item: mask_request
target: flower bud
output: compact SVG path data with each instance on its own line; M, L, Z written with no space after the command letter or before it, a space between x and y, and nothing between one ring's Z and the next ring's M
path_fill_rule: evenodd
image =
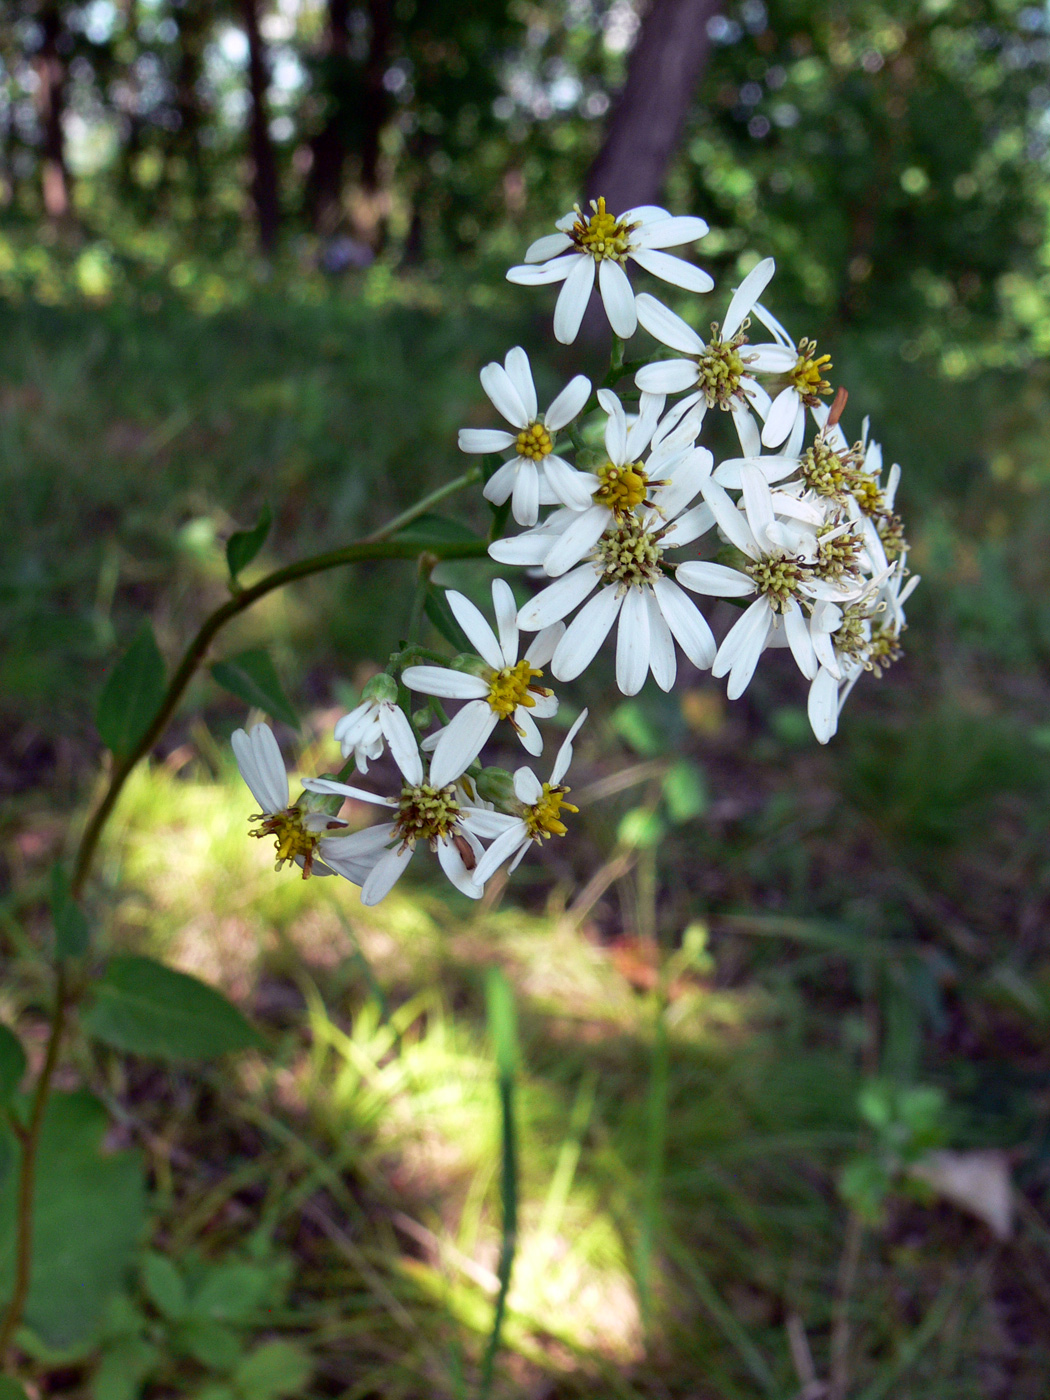
M514 791L513 778L509 771L497 767L488 767L482 769L476 780L476 785L479 796L484 800L494 803L499 809L513 811L519 804Z
M362 700L380 703L395 703L397 699L397 683L387 672L381 672L369 680L362 689Z
M424 707L419 709L412 714L411 719L413 726L417 731L424 732L430 727L434 717L432 710L428 707Z
M345 799L342 794L328 794L303 790L299 797L294 805L301 811L305 813L321 813L333 817L337 815ZM317 776L339 781L338 774L324 773Z
M452 670L482 677L491 672L491 668L479 657L473 654L461 653L451 659L448 665Z

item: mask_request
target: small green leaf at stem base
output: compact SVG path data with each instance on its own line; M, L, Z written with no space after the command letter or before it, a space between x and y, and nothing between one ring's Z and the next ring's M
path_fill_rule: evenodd
M88 949L90 942L90 928L84 912L72 897L69 881L63 868L56 863L51 872L51 910L54 929L54 945L56 958L63 959L82 956Z
M239 573L252 562L265 542L272 524L272 513L268 503L264 503L256 525L249 530L235 532L228 540L226 546L226 555L231 584L236 585Z
M150 623L147 619L141 625L128 648L109 674L100 696L96 712L96 723L102 741L120 761L132 752L156 714L164 695L165 667Z
M287 724L294 729L299 729L299 720L284 691L269 653L263 649L251 649L215 664L210 669L214 680L222 687L249 705L261 709L275 719Z
M203 1061L231 1052L259 1046L262 1040L241 1012L220 993L199 980L146 957L125 955L112 959L101 979L94 984L92 1004L81 1015L81 1024L89 1034L118 1050L175 1061Z

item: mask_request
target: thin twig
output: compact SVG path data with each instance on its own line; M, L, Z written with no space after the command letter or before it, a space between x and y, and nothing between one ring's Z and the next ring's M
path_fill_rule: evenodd
M845 1400L849 1379L849 1352L851 1332L849 1311L859 1263L864 1230L864 1223L856 1212L851 1211L847 1221L844 1244L836 1282L830 1349L830 1374L827 1394L828 1400Z

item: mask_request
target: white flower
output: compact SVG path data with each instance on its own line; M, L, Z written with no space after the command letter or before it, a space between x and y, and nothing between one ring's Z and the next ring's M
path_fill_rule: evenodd
M340 718L334 726L334 737L340 744L343 757L348 758L353 754L356 768L362 773L367 773L368 761L374 761L382 755L387 744L395 755L416 750L416 740L409 721L394 699L385 697L386 681L396 696L396 682L384 674L368 684L365 690L366 698L356 708ZM368 694L369 689L384 692L384 696Z
M591 202L591 214L585 215L578 207L557 221L557 233L540 238L526 250L525 264L510 268L507 280L524 285L564 284L556 302L553 334L564 345L575 341L596 279L609 322L615 334L625 339L633 335L637 327L635 297L623 266L629 258L661 279L698 293L709 291L715 283L705 271L660 250L701 239L709 230L705 220L693 217L674 217L658 206L640 206L617 216L607 213L604 197Z
M539 755L544 744L533 717L548 718L557 712L557 701L550 691L535 683L553 654L564 628L550 628L535 638L522 660L518 661L519 633L516 604L510 586L500 578L492 582L492 595L499 636L495 634L478 608L459 592L446 591L446 597L454 615L486 666L480 675L440 666L426 665L406 667L402 679L410 689L425 694L468 701L436 738L430 768L430 782L439 789L458 779L472 763L501 718L508 720L528 752Z
M623 694L636 694L650 670L661 689L669 691L676 677L675 639L693 664L703 670L712 662L716 648L710 629L695 605L662 570L664 551L691 542L715 522L706 505L679 513L697 493L712 464L707 449L695 449L683 456L666 485L653 492L653 504L613 514L597 540L576 534L571 551L562 546L578 518L565 511L553 530L536 532L532 539L518 537L538 553L533 562L549 561L552 551L559 551L559 566L568 569L520 610L517 621L526 631L548 627L584 603L554 651L551 668L557 680L572 680L588 666L617 620L616 681Z
M812 680L818 665L802 603L816 598L843 599L852 595L846 580L834 583L816 577L817 541L814 525L822 519L822 512L784 495L774 496L759 468L744 464L739 469L744 508L742 513L719 484L709 479L701 489L724 535L751 560L744 571L709 562L688 562L679 566L676 576L679 583L693 591L713 596L742 597L755 593L759 595L730 630L718 650L711 672L716 678L729 674L727 693L730 699L738 698L748 686L772 630L782 620L788 644L803 674ZM774 505L812 516L810 526L777 520Z
M796 344L782 325L757 301L752 308L753 313L774 335L776 344L755 346L756 353L771 353L777 349L790 351L795 357L795 363L788 370L789 382L773 400L769 408L761 436L762 443L771 449L787 443L783 450L787 455L798 456L805 430L805 410L807 406L816 411L820 406L820 398L831 394L831 386L823 375L832 368L830 355L816 356L816 341L804 338Z
M346 823L322 812L304 812L298 805L290 807L288 778L279 746L269 726L260 723L249 732L238 728L230 738L239 772L263 811L251 819L262 823L251 835L258 838L275 837L277 853L276 870L292 860L302 868L304 879L312 874L325 876L338 872L356 884L361 884L369 870L358 860L344 860L346 838L323 835L346 827Z
M471 827L472 813L462 791L451 784L439 787L426 779L421 756L417 749L413 755L393 753L405 781L399 796L388 799L330 778L305 779L304 786L312 792L341 795L393 810L394 819L341 838L339 860L325 857L336 870L348 865L365 870L361 892L361 903L374 906L388 894L410 861L417 843L424 840L436 854L444 873L458 890L475 899L484 892L473 876L484 850Z
M797 358L792 351L780 345L749 347L745 330L746 320L776 269L773 259L764 259L747 275L733 296L721 329L713 325L711 338L707 343L682 319L649 294L642 293L635 299L639 323L656 339L685 358L659 361L641 367L634 380L642 391L671 394L689 391L685 404L701 403L704 410L716 406L732 413L745 456L760 454L760 432L750 409L752 404L764 420L771 404L767 394L753 377L755 371L779 373L793 369Z
M561 818L562 810L576 814L578 808L565 800L571 789L562 783L573 757L573 741L589 713L585 708L573 725L562 744L556 757L549 782L541 783L529 767L520 767L514 775L514 792L521 808L517 815L491 811L478 820L487 828L482 834L496 837L474 871L476 880L482 887L504 861L510 859L509 871L513 872L532 843L540 844L553 835L566 835L566 828Z
M501 466L486 483L482 495L498 506L511 497L514 520L529 527L537 522L539 505L557 502L574 509L585 509L598 482L589 474L578 472L553 451L554 436L580 413L590 395L591 383L584 375L577 375L561 391L544 414L539 416L537 397L528 356L520 346L509 350L503 366L492 361L481 370L481 384L497 411L519 431L460 429L458 439L460 449L469 453L499 453L513 446L516 456Z

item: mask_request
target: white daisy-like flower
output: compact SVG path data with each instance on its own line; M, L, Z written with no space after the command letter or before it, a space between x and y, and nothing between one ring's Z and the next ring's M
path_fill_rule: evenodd
M250 819L261 824L249 834L258 838L274 837L277 851L276 870L291 860L303 869L303 879L313 875L325 876L338 872L359 886L367 876L368 865L354 858L347 859L346 837L329 834L346 829L347 823L322 812L304 811L300 805L290 806L287 773L278 743L269 726L260 723L249 732L238 728L230 738L239 772L262 810Z
M575 341L596 279L612 331L623 339L633 335L637 327L635 298L624 267L629 259L661 279L699 294L712 289L714 280L701 269L661 250L698 240L708 232L708 224L698 217L672 217L667 210L656 206L638 206L616 217L607 211L604 198L591 202L591 214L585 214L579 206L556 222L557 233L540 238L527 249L524 264L510 268L507 279L521 285L563 284L555 309L554 335L563 345Z
M727 693L730 699L738 699L749 683L773 629L782 622L789 647L802 673L811 680L816 674L818 665L803 604L822 597L832 601L851 597L851 581L844 578L834 582L817 577L818 548L816 530L823 513L786 495L774 496L759 469L746 465L739 468L744 508L742 512L719 484L709 479L702 487L704 497L725 537L751 560L742 571L718 563L698 561L680 564L675 578L691 591L712 596L737 597L759 594L723 640L711 668L714 677L729 675ZM785 510L811 516L808 523L778 520L775 507L779 505Z
M516 603L508 583L496 578L491 585L498 637L479 610L468 598L455 591L445 592L450 608L485 665L479 674L433 665L410 666L403 671L402 680L412 691L467 702L437 736L430 765L430 783L440 788L458 779L472 763L501 719L508 720L528 753L539 755L544 744L534 718L548 718L557 712L558 703L551 691L537 683L565 629L554 626L539 634L519 661L519 632Z
M502 465L484 485L483 496L498 506L511 498L513 517L518 523L529 526L536 524L539 505L557 503L576 509L585 509L598 482L588 473L579 472L554 452L554 437L580 413L590 395L591 383L584 375L577 375L564 387L543 415L539 415L537 396L528 356L520 346L510 349L502 366L492 361L481 370L481 384L494 407L517 431L481 429L460 429L457 440L463 452L483 454L498 453L513 447L516 456Z
M774 344L753 347L755 353L771 353L777 349L790 351L795 356L794 363L787 371L789 381L772 401L767 413L761 435L763 446L777 448L786 443L783 449L787 455L798 456L805 433L805 411L808 406L815 411L822 406L821 399L832 393L832 385L823 377L832 367L830 355L816 355L817 344L814 340L804 338L796 344L784 327L760 303L754 302L751 312L774 334Z
M561 514L561 533L537 531L531 539L517 537L536 552L520 562L542 563L559 549L559 568L569 569L519 610L518 623L526 631L547 628L583 604L554 651L550 667L556 679L568 681L583 673L617 621L616 683L623 694L637 694L650 670L661 690L671 690L677 671L675 639L696 668L709 668L717 649L711 631L695 604L664 571L664 551L692 542L715 523L707 505L685 510L711 469L711 454L704 449L694 449L679 464L667 484L653 493L652 504L609 516L607 527L596 540L576 536L572 551L563 550L561 542L576 523L568 511Z
M326 777L304 780L304 787L313 792L339 795L392 810L392 819L341 838L340 863L364 870L360 899L364 905L375 905L389 893L410 861L418 843L425 842L435 852L444 873L457 889L472 898L479 898L484 891L473 876L484 850L473 828L474 812L463 790L452 783L440 787L428 779L418 749L413 756L394 754L404 780L400 795L387 798Z
M684 403L701 403L703 410L716 407L732 413L744 454L751 456L761 453L759 428L751 408L764 420L770 408L769 396L753 376L755 372L784 373L794 368L797 357L788 347L777 345L749 346L745 328L749 315L774 273L774 259L764 259L748 274L734 294L721 327L713 324L711 338L706 343L684 320L646 292L635 298L639 323L658 341L679 353L683 358L659 361L641 367L634 379L642 391L667 394L688 393Z
M381 757L387 745L396 754L416 750L416 740L409 721L396 702L397 686L393 678L383 673L366 683L363 701L354 709L339 719L334 726L334 737L340 743L343 758L353 755L356 768L362 773L367 773L368 763Z
M482 834L495 837L474 873L476 881L483 886L504 861L510 859L509 873L514 871L531 844L540 844L554 835L563 836L568 832L562 818L562 812L576 813L578 808L565 800L572 789L562 783L572 761L574 740L589 712L584 709L569 731L557 754L549 781L541 783L530 767L524 766L515 771L513 782L515 796L520 810L515 814L492 811L479 819L485 830Z

